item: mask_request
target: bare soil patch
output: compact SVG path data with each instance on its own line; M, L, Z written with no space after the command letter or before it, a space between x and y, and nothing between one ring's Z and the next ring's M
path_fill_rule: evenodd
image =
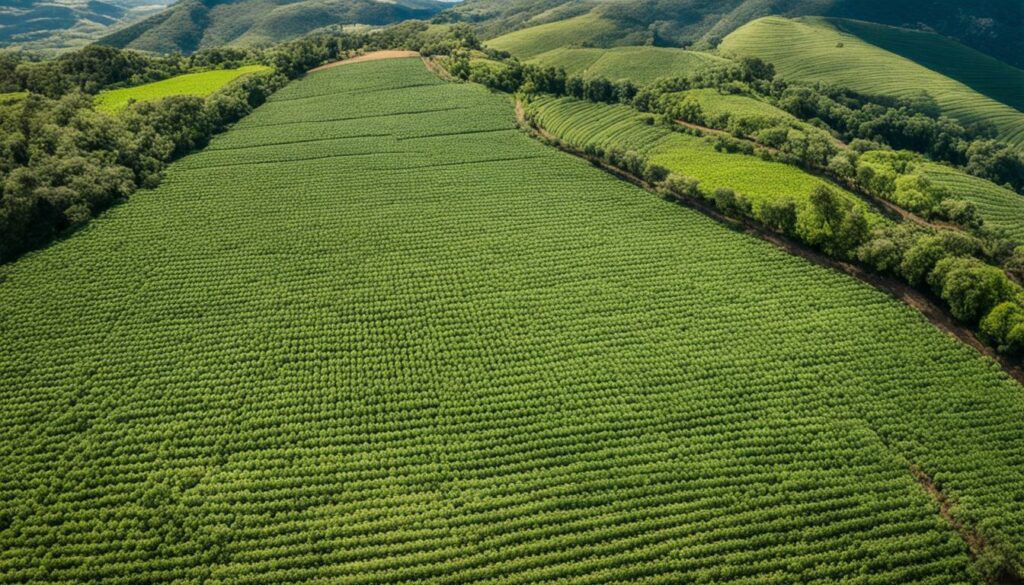
M401 58L420 57L419 53L415 51L399 50L382 50L363 54L355 57L334 62L319 66L308 71L308 73L312 73L326 69L348 64L369 61L388 59Z

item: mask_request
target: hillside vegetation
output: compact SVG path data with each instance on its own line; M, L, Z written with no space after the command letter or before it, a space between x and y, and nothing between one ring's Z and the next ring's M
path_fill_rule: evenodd
M766 203L795 202L799 217L805 216L811 192L818 186L832 186L828 182L791 165L769 161L748 154L723 152L716 149L712 140L672 131L661 126L645 123L644 118L650 118L625 105L606 105L566 98L537 98L529 105L528 112L541 127L577 149L593 146L606 150L634 151L649 158L651 163L659 165L676 174L697 179L703 192L708 195L721 188L730 189L748 198L756 215ZM855 196L832 185L849 203L861 207L875 225L883 220L880 216L868 211L867 206ZM802 230L811 229L803 225Z
M95 97L96 109L104 111L115 111L127 107L130 103L156 100L174 95L186 95L205 97L244 75L254 73L271 71L271 67L260 65L251 65L232 69L214 70L203 72L186 74L147 84L102 92Z
M531 0L467 0L442 13L441 18L472 23L488 39L511 31L557 22L589 12L600 17L617 31L614 36L596 39L597 46L609 46L621 44L713 48L723 37L752 20L771 15L792 17L821 15L933 30L1019 67L1024 66L1024 14L1018 0L980 0L969 2L956 0L752 0ZM573 31L578 38L589 38L586 30Z
M562 68L570 75L578 75L585 78L601 77L616 81L626 79L638 85L646 85L662 77L684 76L727 61L710 54L679 49L643 46L639 47L617 47L608 49L592 48L560 48L534 56L529 62L539 65Z
M595 11L586 14L513 32L488 41L487 45L495 49L508 52L521 59L529 59L556 49L585 44L630 44L621 37L619 29L613 21L603 18Z
M767 102L748 95L736 94L725 94L713 88L702 88L679 92L668 96L680 102L691 100L699 106L702 117L712 120L719 119L724 121L720 124L709 124L716 128L726 128L730 118L743 118L764 120L764 124L786 124L798 127L810 127L791 114Z
M977 178L947 166L930 163L921 163L920 172L935 184L948 190L953 197L973 202L977 206L979 214L987 226L1004 230L1019 243L1024 245L1024 197L1018 194L983 179Z
M925 67L966 85L977 92L1024 112L1024 71L939 35L922 31L909 31L905 29L852 20L833 20L837 28L875 46L906 58Z
M202 49L224 46L241 47L263 46L298 37L313 30L331 25L359 24L384 25L410 19L427 19L446 5L436 0L399 0L384 2L372 0L242 0L232 2L221 0L206 1L182 0L159 14L103 38L100 42L117 47L159 52L175 52L190 53Z
M846 87L861 93L933 100L941 112L966 124L989 124L995 128L999 139L1024 151L1024 113L909 59L876 46L841 29L838 23L820 18L789 19L770 17L752 22L729 35L720 46L721 52L732 55L756 56L773 64L782 78L806 82L824 82ZM1008 68L992 60L978 62L976 66L988 75L1001 76ZM995 80L984 85L989 94L1006 95L1003 84L1013 80ZM961 47L958 51L950 51L949 58L955 63L967 50ZM947 49L955 43L931 43L937 49ZM904 31L905 35L918 35L922 33ZM974 78L973 85L981 85L980 81Z
M968 547L915 476L934 478L966 528L980 530L1017 564L1024 536L1024 469L1018 464L1024 393L991 362L935 329L904 305L856 281L813 265L619 181L516 130L510 102L476 85L442 83L416 59L365 62L328 69L295 81L205 150L174 164L159 189L134 197L78 234L1 269L0 378L6 381L0 425L1 572L13 581L32 583L133 576L140 580L550 582L564 579L746 582L758 575L785 581L832 581L863 574L867 583L966 582L972 571Z
M170 0L8 0L0 4L0 46L49 54L58 53L70 48L80 48L123 25L139 20L160 11Z

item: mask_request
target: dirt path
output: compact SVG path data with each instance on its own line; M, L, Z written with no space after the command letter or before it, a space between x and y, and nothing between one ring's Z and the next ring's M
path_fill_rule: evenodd
M1000 354L979 339L975 332L959 323L942 307L927 296L904 282L895 278L873 273L857 265L837 260L773 231L750 219L737 219L726 216L706 201L676 194L674 198L679 203L696 210L724 224L766 241L791 254L805 259L818 265L842 272L885 292L919 312L940 330L956 338L999 363L1007 374L1024 385L1024 369L1012 359ZM653 185L638 177L608 164L604 161L569 147L541 127L532 125L526 121L523 104L516 99L515 112L519 126L529 132L532 136L555 142L560 150L584 159L615 176L647 190L660 195Z
M367 53L348 59L333 62L311 69L306 73L314 73L318 71L348 64L369 61L399 58L420 57L419 53L415 51L395 50L384 50Z

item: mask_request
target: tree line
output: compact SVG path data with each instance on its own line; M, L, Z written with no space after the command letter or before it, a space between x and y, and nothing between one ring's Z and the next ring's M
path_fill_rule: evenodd
M809 131L794 134L785 122L750 126L738 121L734 135L778 136L771 148L730 138L717 138L718 148L828 170L835 181L860 191L887 198L931 217L957 222L962 229L942 229L906 222L871 229L863 211L827 186L819 186L809 196L810 207L801 215L794 199L766 203L756 210L745 195L721 188L707 193L694 178L677 175L649 162L640 153L582 145L583 153L631 173L671 195L706 199L727 216L752 219L777 232L807 244L836 259L855 262L877 273L897 277L943 302L954 317L980 331L984 338L1003 353L1024 356L1024 289L1010 276L1024 277L1024 248L996 230L986 230L971 203L950 198L921 176L900 175L898 163L881 172L869 157L858 160L865 152L891 149L890 140L903 147L912 146L900 141L914 134L913 126L926 129L924 134L955 123L946 118L929 116L914 109L920 106L894 100L884 103L846 95L850 119L867 116L881 132L858 131L841 135L853 138L848 148L838 149L824 121L815 118L810 127L824 127L821 133ZM785 86L774 79L774 69L755 57L640 88L629 82L567 75L564 70L524 64L496 51L487 51L490 62L474 62L467 52L455 51L446 63L453 75L502 91L567 96L599 103L622 103L651 114L646 123L661 123L675 131L690 131L671 122L678 117L691 119L678 110L681 101L665 97L690 89L713 88L728 92L778 97L777 106L791 113L800 109L786 99L813 95L831 100L822 88ZM943 140L927 154L941 159L941 145L951 141ZM953 125L950 136L967 136L968 130ZM887 154L898 160L903 155L891 151Z
M129 196L135 189L156 187L167 163L197 148L263 103L275 90L314 67L351 56L359 51L398 48L436 54L451 51L453 47L479 46L464 25L439 33L429 33L427 23L408 22L371 34L349 34L338 29L326 30L266 50L215 49L202 51L187 57L179 55L155 56L95 44L52 60L38 61L17 52L0 53L0 91L28 93L25 97L0 104L0 263L7 262L83 224L98 213ZM173 96L154 102L139 102L114 115L94 110L92 96L101 91L151 82L190 72L258 63L274 66L274 72L246 75L207 97Z

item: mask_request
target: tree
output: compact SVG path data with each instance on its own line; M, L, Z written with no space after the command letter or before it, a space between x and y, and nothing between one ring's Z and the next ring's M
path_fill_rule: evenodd
M854 250L870 238L870 228L866 217L861 209L857 207L851 207L845 214L840 224L835 237L834 250L844 257L852 256Z
M762 204L760 210L760 220L767 226L778 232L789 235L794 233L797 222L797 207L795 202L791 199L785 199L780 201L768 201Z
M983 220L978 211L976 204L971 201L949 198L945 198L939 204L936 212L941 217L964 227L972 229L977 229L983 226Z
M924 279L932 270L939 261L946 257L965 257L979 253L980 245L977 239L962 233L954 231L942 231L937 233L916 237L914 242L907 250L900 265L899 274L912 285L918 286L924 283Z
M991 140L975 140L969 147L966 153L967 161L965 170L970 173L989 180L998 184L1008 184L1013 189L1019 191L1024 189L1024 159L1008 145Z
M999 304L1009 300L1021 292L1020 287L1011 282L1003 271L973 258L963 257L948 257L938 261L928 277L928 282L935 293L947 303L953 316L965 322L976 323Z
M980 329L983 334L998 345L1001 352L1015 354L1024 354L1024 299L1019 299L1015 301L1006 301L996 306L981 322Z

